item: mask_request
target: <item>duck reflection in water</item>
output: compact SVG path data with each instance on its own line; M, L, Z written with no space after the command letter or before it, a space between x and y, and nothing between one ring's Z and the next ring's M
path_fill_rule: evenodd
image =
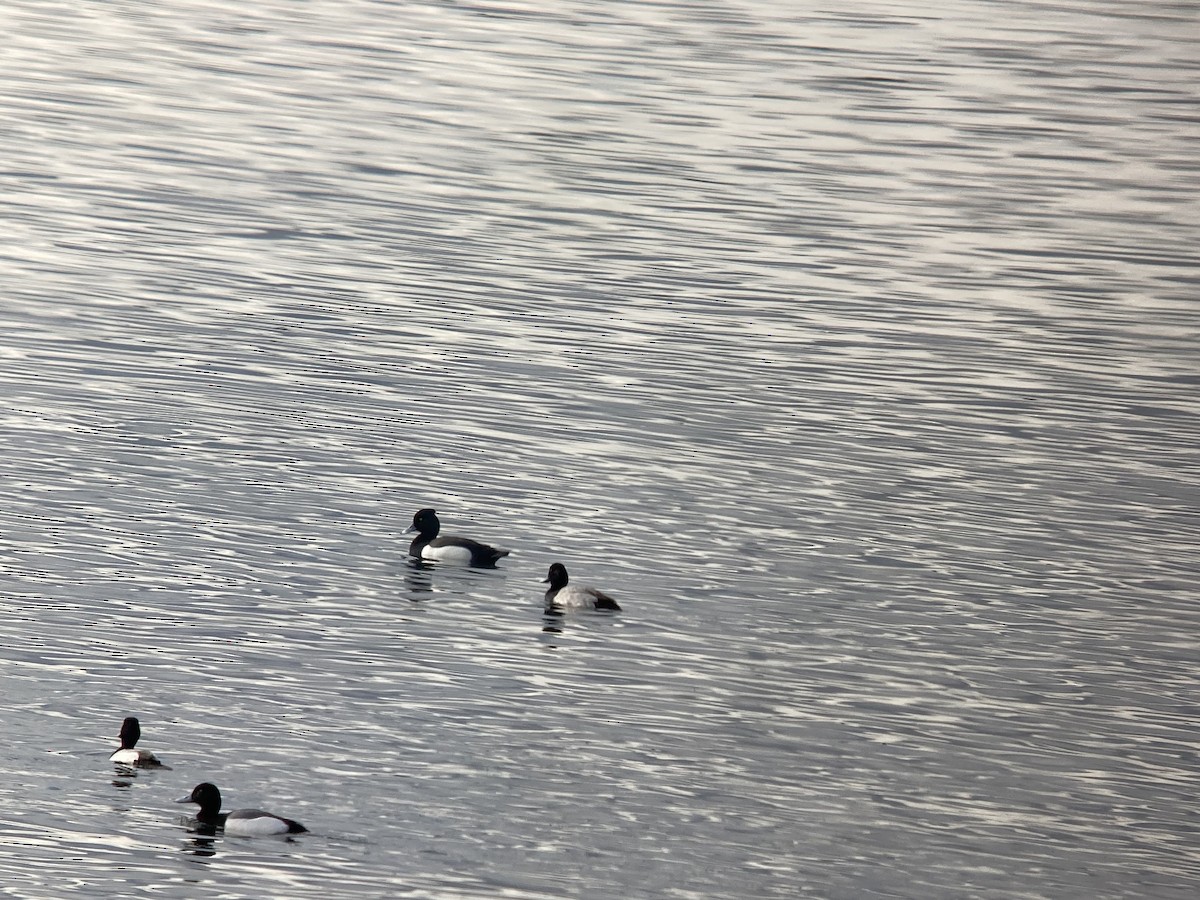
M212 857L216 855L216 833L215 828L209 830L209 826L200 825L189 829L190 833L198 836L184 842L183 851L190 855L202 857Z
M404 579L407 599L412 602L420 602L431 599L433 595L433 572L437 566L430 562L409 557L405 564Z

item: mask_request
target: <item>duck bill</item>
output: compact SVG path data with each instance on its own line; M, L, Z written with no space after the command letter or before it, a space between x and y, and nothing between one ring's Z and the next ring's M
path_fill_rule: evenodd
M190 803L195 802L191 796L192 795L188 795L177 799L173 802L180 803Z

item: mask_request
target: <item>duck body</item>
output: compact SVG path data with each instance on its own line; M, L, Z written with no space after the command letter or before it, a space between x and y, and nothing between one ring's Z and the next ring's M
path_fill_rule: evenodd
M123 720L119 735L120 747L108 759L115 764L132 767L143 767L147 768L164 767L162 762L149 751L137 748L136 745L141 735L139 720L135 717L127 717Z
M189 795L178 799L178 803L197 803L200 808L196 818L200 824L214 830L223 829L226 834L249 836L304 833L308 831L300 822L257 809L239 809L226 813L220 812L222 800L219 790L213 783L201 783L196 786Z
M549 583L550 587L545 593L546 609L552 611L570 609L590 609L620 611L621 607L613 597L592 587L569 584L568 572L563 564L555 563L550 566L548 574L542 583Z
M440 522L434 509L426 508L418 511L414 516L412 525L405 533L418 532L409 547L409 554L415 558L478 567L493 568L499 559L510 554L510 550L493 547L470 538L440 534Z
M121 748L110 755L109 760L115 764L136 767L152 768L163 767L163 763L152 753L144 749L130 748Z

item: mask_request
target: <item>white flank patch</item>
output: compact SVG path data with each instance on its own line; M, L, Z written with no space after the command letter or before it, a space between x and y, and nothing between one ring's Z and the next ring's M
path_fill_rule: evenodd
M154 761L154 757L150 752L135 748L126 748L115 751L109 758L110 761L117 764L133 766L143 762Z
M553 601L557 605L563 608L579 609L584 608L595 608L596 597L592 589L569 584L558 592Z
M468 564L471 560L471 551L465 547L451 545L436 548L426 547L422 550L422 557L442 562Z
M225 832L230 834L247 835L266 835L284 833L288 830L287 824L278 818L265 814L248 818L236 817L232 814L226 819Z

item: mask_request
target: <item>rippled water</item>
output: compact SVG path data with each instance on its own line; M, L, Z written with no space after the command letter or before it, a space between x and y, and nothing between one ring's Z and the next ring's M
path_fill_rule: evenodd
M0 886L9 896L302 897L1192 897L1200 887L1196 563L1200 532L1196 254L1200 225L1195 7L1185 3L713 3L166 2L70 5L18 0L5 6L0 89L2 467L0 719L10 740L0 788ZM265 805L309 825L297 841L197 837L172 801L201 779L218 782L229 806ZM514 548L498 571L411 568L400 533L419 506L437 506L447 528ZM552 560L619 597L624 613L544 617L540 580ZM170 770L120 774L107 763L122 716L133 714Z

